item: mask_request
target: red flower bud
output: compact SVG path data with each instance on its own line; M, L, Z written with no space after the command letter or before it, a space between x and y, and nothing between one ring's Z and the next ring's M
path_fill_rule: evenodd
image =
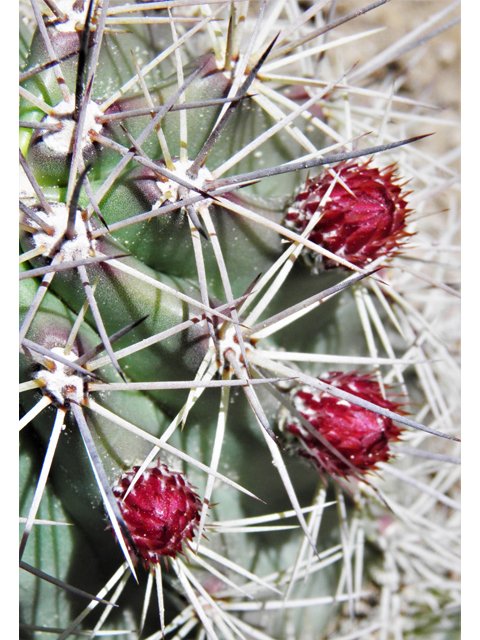
M180 472L169 470L165 464L158 466L151 466L147 468L127 497L123 499L139 467L134 467L122 475L113 490L128 529L135 544L137 553L143 560L146 567L159 562L161 556L169 556L175 558L177 553L183 553L183 545L185 541L192 540L200 519L199 511L201 507L201 503L192 486L184 478Z
M399 251L409 234L405 231L408 208L400 187L395 178L395 169L393 165L383 170L368 166L369 162L362 164L354 162L345 162L335 166L335 171L347 187L337 181L324 205L320 219L308 236L309 240L362 268L380 256L390 256ZM283 224L301 234L319 207L334 178L327 172L306 182L287 211ZM328 269L338 267L338 263L306 248L302 254L310 267Z
M312 427L342 454L358 471L363 472L374 470L378 462L387 462L390 456L389 447L390 442L397 440L402 431L388 418L314 388L303 386L292 391L292 401L296 409L308 420ZM283 422L280 429L294 436L293 447L298 454L306 458L321 472L326 472L332 475L348 476L353 474L353 469L340 459L311 433L306 428L298 419L289 415ZM389 410L398 412L400 405L383 398L378 384L369 374L330 372L324 380L333 386Z

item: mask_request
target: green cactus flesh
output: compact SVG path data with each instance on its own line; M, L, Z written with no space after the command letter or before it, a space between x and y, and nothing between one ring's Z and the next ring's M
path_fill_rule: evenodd
M21 416L21 638L86 637L249 639L458 638L458 355L455 342L457 289L455 153L432 153L429 140L419 140L437 122L417 95L393 91L393 62L401 64L401 34L391 31L380 47L368 25L382 26L390 9L377 2L358 14L355 2L185 2L33 1L21 4L20 193L21 225L20 340ZM141 468L129 491L142 502L141 482L156 466L159 486L190 496L187 515L166 516L170 498L159 497L155 528L186 530L154 554L140 553L129 519L146 529L144 508L129 515L112 490L134 467ZM383 222L366 223L362 207L400 212L401 244ZM350 179L349 166L362 167L369 158L371 170L360 192ZM343 371L351 386L336 385L334 371ZM145 509L151 509L153 489L146 489Z

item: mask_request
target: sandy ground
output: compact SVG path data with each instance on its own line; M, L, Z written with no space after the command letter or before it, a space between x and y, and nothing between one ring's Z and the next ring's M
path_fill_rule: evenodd
M434 105L442 111L436 111L437 116L445 120L458 122L460 117L460 24L457 23L441 33L423 43L401 56L392 64L382 67L374 74L377 81L382 81L388 73L401 77L404 73L406 78L401 87L400 94ZM442 19L418 35L420 39L436 28L445 25L460 16L460 6L450 0L391 0L385 4L341 27L344 34L358 30L360 25L366 29L384 26L384 30L373 37L358 41L355 47L345 47L346 57L345 64L353 64L357 59L362 62L369 59L415 29L420 28L441 11L453 7ZM460 128L445 126L439 127L429 142L429 149L444 152L459 144L460 140ZM364 0L348 0L337 4L337 15L342 15L361 8L367 4Z

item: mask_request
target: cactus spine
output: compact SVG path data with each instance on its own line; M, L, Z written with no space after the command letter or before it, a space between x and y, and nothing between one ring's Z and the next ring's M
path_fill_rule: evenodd
M428 111L421 96L403 96L397 87L405 78L385 69L405 53L399 36L351 69L343 66L355 48L378 37L361 22L396 5L378 1L358 12L353 3L237 2L34 0L21 4L21 330L21 638L69 637L81 632L89 637L249 639L372 638L454 638L458 632L458 355L444 328L455 324L457 215L454 152L434 157L422 136L445 123ZM335 421L356 419L354 430L334 427L325 436L313 416L324 397L331 399ZM312 466L307 455L288 455L288 449L318 451L315 442L324 447ZM456 3L431 16L433 24L446 22ZM139 501L127 516L125 489ZM408 35L407 42L417 52L421 35ZM363 432L371 417L382 433ZM428 213L443 219L435 228ZM355 383L333 384L341 376Z

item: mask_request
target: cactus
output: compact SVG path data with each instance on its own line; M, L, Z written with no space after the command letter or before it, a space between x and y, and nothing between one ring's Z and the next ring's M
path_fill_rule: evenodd
M347 476L355 473L373 470L380 461L387 462L390 457L390 444L399 438L401 431L388 416L380 415L325 392L321 392L311 387L293 388L291 398L294 407L313 428L314 432L302 426L302 422L288 413L278 425L281 430L294 436L293 446L297 454L306 458L317 468L320 473L325 472L333 476ZM381 407L398 413L400 406L382 397L378 383L367 374L332 372L328 372L326 379L334 387L353 394ZM330 448L318 438L319 433L334 449ZM337 452L342 454L346 461L338 457Z
M21 638L86 637L248 639L459 638L458 485L457 216L454 122L431 111L424 96L401 90L414 67L400 65L409 50L417 56L454 22L455 1L403 37L390 28L390 42L376 35L396 3L382 0L360 8L351 3L282 1L145 1L32 0L21 4L20 145L21 184L20 385ZM435 150L430 134L436 127L449 132Z

